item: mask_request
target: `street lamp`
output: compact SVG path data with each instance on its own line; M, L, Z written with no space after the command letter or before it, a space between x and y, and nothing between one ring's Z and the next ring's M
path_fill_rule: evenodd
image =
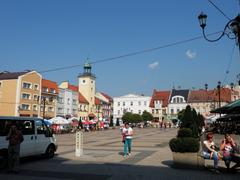
M218 96L219 106L220 109L221 105L221 100L220 96L221 92L220 94L221 88L221 83L222 82L218 81L217 90L218 88Z
M239 52L240 50L240 15L236 16L235 18L231 20L226 24L222 33L218 38L214 39L208 39L205 33L205 29L206 25L207 15L202 12L201 13L198 17L199 22L201 27L203 31L203 35L206 40L210 42L214 42L220 40L225 34L230 39L235 39L237 44L239 47Z

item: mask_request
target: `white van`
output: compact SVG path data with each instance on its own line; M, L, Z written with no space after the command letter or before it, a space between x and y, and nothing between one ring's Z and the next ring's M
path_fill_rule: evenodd
M25 140L21 143L20 150L20 157L23 157L43 154L47 157L52 158L57 150L57 146L56 139L49 128L48 127L44 122L43 119L38 118L18 117L0 116L0 167L5 165L3 164L6 163L7 155L8 143L9 143L6 139L6 137L9 131L10 126L14 124L16 125L18 129L20 129L23 135L24 139Z

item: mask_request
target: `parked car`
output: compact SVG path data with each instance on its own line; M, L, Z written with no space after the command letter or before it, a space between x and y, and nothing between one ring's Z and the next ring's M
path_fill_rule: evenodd
M12 124L16 125L19 130L21 130L24 138L24 140L21 145L20 153L20 157L23 157L43 154L44 155L49 158L55 157L54 156L54 155L57 149L57 144L55 136L53 134L49 128L44 122L44 120L39 118L19 117L0 116L0 167L5 165L6 163L7 158L8 154L8 142L6 139L6 137Z

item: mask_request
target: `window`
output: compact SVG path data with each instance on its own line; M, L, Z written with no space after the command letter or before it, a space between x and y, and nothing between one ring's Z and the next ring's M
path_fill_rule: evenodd
M157 108L156 110L156 114L159 114L159 110Z
M123 106L125 106L125 102L123 102Z
M48 92L48 88L47 87L43 87L43 92Z
M152 114L154 114L154 109L152 109Z
M86 80L81 81L83 82L84 85L86 82Z
M39 85L38 84L34 84L34 90L38 90L39 89Z
M120 115L120 110L118 110L118 115Z
M22 104L21 106L21 110L30 110L30 105L26 104Z
M93 81L90 82L93 84Z
M144 106L147 106L147 101L144 101Z
M120 102L118 102L118 106L120 106Z
M48 112L54 112L54 108L52 107L48 107Z
M30 100L31 98L30 94L24 93L22 93L22 99L25 99Z
M2 86L2 82L0 82L0 89Z
M73 99L73 105L77 105L77 100Z
M140 102L139 100L138 105L141 106L141 101Z
M138 113L141 114L141 110L139 110Z
M63 113L63 108L58 108L58 113Z
M174 109L171 109L170 112L172 114L174 114Z
M38 95L34 95L33 97L35 101L38 101Z
M133 102L131 100L130 105L133 106Z
M183 98L180 98L180 103L183 103Z
M63 103L63 98L59 97L58 98L58 103L62 103L61 104Z
M177 109L177 113L181 112L180 111L180 109Z
M173 103L176 103L176 98L173 98Z
M50 93L56 93L56 90L52 88L50 89Z
M37 134L46 134L47 130L47 128L43 122L44 121L38 120L36 122Z
M37 111L38 110L37 105L33 105L33 111Z
M27 89L31 89L32 87L31 88L32 84L30 83L26 83L25 81L22 85L23 88Z
M67 99L67 104L70 105L70 98Z

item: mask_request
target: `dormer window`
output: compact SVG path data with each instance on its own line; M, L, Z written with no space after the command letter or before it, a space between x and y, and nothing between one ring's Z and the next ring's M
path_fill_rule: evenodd
M43 87L43 92L48 92L48 88L47 87Z

